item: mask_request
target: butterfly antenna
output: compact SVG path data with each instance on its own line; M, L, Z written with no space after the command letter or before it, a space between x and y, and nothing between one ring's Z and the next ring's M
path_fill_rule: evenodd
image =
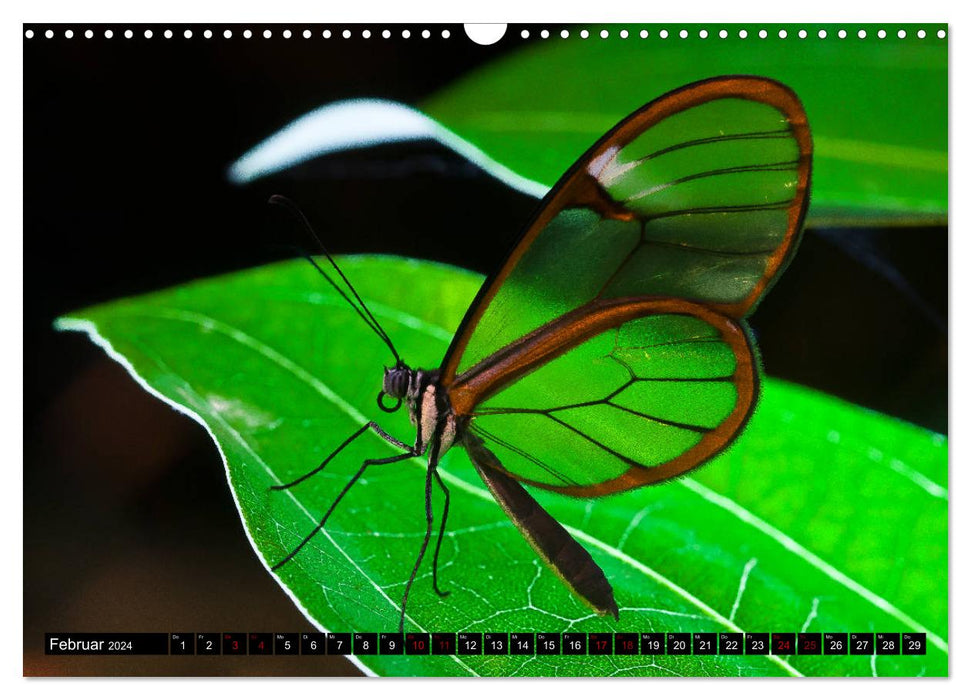
M298 220L313 239L336 272L347 286L357 303L355 304L347 294L307 252L301 251L302 256L321 274L389 348L399 366L403 363L389 336L371 312L356 290L317 235L306 216L293 201L281 195L272 195L267 202L284 207Z

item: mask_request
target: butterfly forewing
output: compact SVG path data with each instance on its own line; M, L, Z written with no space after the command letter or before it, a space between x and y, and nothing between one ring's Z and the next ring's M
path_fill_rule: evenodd
M739 319L752 310L795 247L806 205L812 147L805 115L796 97L786 87L762 78L734 77L705 81L668 94L630 116L590 150L556 186L500 271L487 281L454 340L442 369L445 384L521 337L590 301L639 296L671 296L704 304Z

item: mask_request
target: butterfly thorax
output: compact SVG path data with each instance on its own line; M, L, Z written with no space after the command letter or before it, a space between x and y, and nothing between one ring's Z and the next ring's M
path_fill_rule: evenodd
M416 450L422 454L429 445L437 444L436 455L441 456L451 447L456 438L457 426L455 415L448 400L447 393L439 383L439 371L418 370L402 365L385 369L383 381L383 393L389 397L403 401L407 408L410 421L417 429Z

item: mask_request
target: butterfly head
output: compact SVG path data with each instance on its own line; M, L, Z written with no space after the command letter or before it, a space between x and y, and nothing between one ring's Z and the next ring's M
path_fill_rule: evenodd
M394 412L401 406L403 399L407 396L409 389L413 383L415 371L400 361L395 366L384 370L383 385L382 391L378 395L378 405L385 412ZM385 404L385 396L395 400L393 404Z

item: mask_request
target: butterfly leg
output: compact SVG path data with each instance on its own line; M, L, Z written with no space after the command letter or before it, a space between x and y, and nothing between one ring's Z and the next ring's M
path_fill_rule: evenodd
M370 421L357 430L320 463L316 468L294 480L284 484L271 486L270 490L285 490L293 487L323 470L330 461L334 458L356 439L370 429L390 444L405 450L409 451L409 456L414 456L418 453L412 446L398 440L384 431L377 423Z
M441 477L436 468L433 473L435 479L444 494L445 498L442 518L433 558L433 587L435 591L440 597L447 597L451 592L439 590L438 581L438 566L439 554L446 526L449 510L450 494Z
M425 535L412 571L406 586L401 605L401 613L399 623L399 632L403 632L407 603L410 591L430 541L433 526L432 493L432 480L438 466L438 444L436 440L430 449L428 468L426 473L425 492L426 528Z
M271 568L274 572L290 561L318 532L322 530L327 520L345 495L369 466L394 463L413 457L410 446L407 453L385 458L365 460L361 467L344 487L317 525L285 558Z

